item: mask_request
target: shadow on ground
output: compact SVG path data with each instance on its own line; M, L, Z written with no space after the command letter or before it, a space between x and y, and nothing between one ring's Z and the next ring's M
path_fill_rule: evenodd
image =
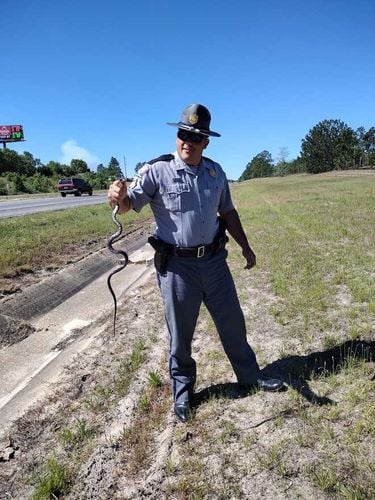
M262 372L267 376L279 378L283 380L286 386L284 390L289 386L296 390L311 403L320 405L331 404L335 404L335 402L329 398L319 396L312 391L308 382L317 375L339 373L349 360L363 360L367 362L375 361L375 341L350 340L325 351L319 351L303 356L289 356L273 362L263 368ZM235 383L225 383L210 386L194 394L194 406L198 406L213 397L235 399L246 397L255 392L255 388L242 389Z

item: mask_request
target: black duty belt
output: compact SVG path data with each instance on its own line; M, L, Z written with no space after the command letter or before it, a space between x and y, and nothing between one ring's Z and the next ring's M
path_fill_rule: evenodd
M215 247L214 242L208 245L204 245L193 247L173 247L172 254L181 257L187 257L200 258L210 253L214 250Z

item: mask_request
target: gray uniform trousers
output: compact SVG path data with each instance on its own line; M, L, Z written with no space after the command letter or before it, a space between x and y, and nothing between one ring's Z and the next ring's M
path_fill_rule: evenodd
M243 313L241 309L232 276L226 263L227 251L223 248L218 254L195 258L172 256L168 259L167 272L163 274L157 273L158 282L164 304L164 311L170 339L170 350L169 367L173 396L175 402L187 401L191 398L196 377L196 364L192 356L191 344L201 304L205 304L213 319L225 352L233 368L239 383L248 384L255 383L260 371L255 355L246 338L246 328Z

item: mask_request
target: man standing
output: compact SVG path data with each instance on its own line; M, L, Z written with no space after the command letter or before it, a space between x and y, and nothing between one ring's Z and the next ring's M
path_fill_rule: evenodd
M160 157L145 164L127 190L125 181L120 180L113 182L108 191L108 198L111 206L119 205L119 213L124 213L132 208L138 212L149 202L157 224L155 236L149 240L155 249L155 261L158 283L163 299L165 316L169 334L170 348L169 369L172 387L175 414L180 421L186 422L191 415L191 404L196 375L196 364L191 355L191 345L200 307L203 302L212 316L223 346L240 385L257 387L271 391L278 391L283 385L280 380L267 378L261 374L254 352L247 342L245 322L232 277L226 262L225 233L221 228L223 224L241 249L246 262L245 269L251 269L256 263L256 257L248 242L237 212L233 206L226 176L219 164L203 156L203 151L208 145L210 136L221 136L210 129L211 115L207 108L200 104L191 104L184 109L179 122L167 124L178 128L176 142L177 152Z

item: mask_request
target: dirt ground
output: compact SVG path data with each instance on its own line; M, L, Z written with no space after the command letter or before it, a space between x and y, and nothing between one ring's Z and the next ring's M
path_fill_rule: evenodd
M306 375L304 384L291 378L290 359L280 360L287 331L270 314L270 308L279 301L271 292L266 275L255 284L251 272L242 272L237 279L248 328L249 341L256 351L260 362L268 374L280 375L286 381L286 390L277 394L239 390L232 371L224 354L207 311L202 309L196 332L193 348L198 370L193 420L187 424L177 423L172 412L172 404L167 375L167 335L161 302L154 275L144 284L131 292L119 305L117 335L113 337L111 318L102 318L103 332L92 343L89 349L79 355L51 390L48 398L38 403L16 422L0 447L0 499L53 498L86 499L249 498L296 499L329 498L301 472L327 452L323 446L292 446L294 437L311 439L298 412L317 401ZM304 353L298 339L288 339L288 344L308 373L318 358L319 344L311 347L311 353L316 348L317 355ZM98 249L103 242L95 242L85 248L72 248L71 259ZM14 278L13 288L33 282L31 276ZM36 279L50 271L42 269ZM298 401L291 403L291 390Z

